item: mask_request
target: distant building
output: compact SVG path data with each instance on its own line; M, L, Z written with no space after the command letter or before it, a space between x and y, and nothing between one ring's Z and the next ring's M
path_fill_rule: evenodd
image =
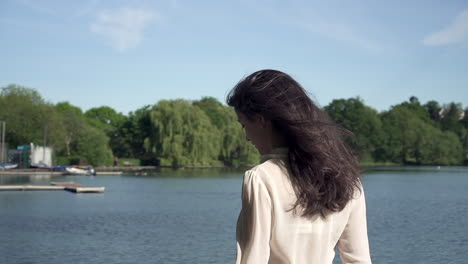
M32 143L27 145L18 146L16 150L8 150L8 162L18 164L18 168L28 168L32 166L43 167L48 167L52 166L52 156L53 150L51 147L37 146Z
M53 149L49 147L41 146L35 146L32 142L30 145L30 165L39 165L52 166L52 155Z

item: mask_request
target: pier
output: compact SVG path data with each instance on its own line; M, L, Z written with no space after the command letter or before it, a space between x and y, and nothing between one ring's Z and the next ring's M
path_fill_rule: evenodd
M42 175L63 176L69 176L70 174L66 172L60 171L41 170L27 169L22 169L24 170L19 169L16 169L12 170L0 170L0 175ZM121 171L98 171L97 170L96 175L121 175L124 173ZM82 175L85 176L90 176L88 175Z
M60 190L64 190L76 193L101 193L105 191L105 187L90 187L82 185L78 183L72 182L51 182L51 185L0 185L0 191L41 191Z

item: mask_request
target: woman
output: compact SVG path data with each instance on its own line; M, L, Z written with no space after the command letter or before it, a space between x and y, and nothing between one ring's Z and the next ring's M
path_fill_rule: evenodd
M227 103L235 109L239 121L245 129L247 140L251 141L262 155L263 163L246 172L244 177L242 195L242 206L237 225L237 263L305 263L332 264L337 246L343 263L371 263L367 235L365 199L360 180L360 172L357 160L346 146L341 137L340 129L330 120L326 113L315 105L301 86L287 74L273 70L262 70L252 74L239 82L231 91L227 98Z

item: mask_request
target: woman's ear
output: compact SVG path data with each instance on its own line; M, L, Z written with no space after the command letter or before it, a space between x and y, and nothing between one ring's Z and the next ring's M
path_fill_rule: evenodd
M269 120L268 120L262 115L257 115L257 117L256 117L259 124L262 128L266 128L269 124Z
M265 128L270 125L270 121L263 116L264 115L258 114L254 114L251 120L256 123L259 127Z

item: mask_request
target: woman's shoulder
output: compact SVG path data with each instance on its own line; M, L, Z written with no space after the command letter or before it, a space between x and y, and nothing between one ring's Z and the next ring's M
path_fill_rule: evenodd
M259 181L266 183L273 181L278 178L282 178L288 174L287 169L285 161L281 159L269 159L245 172L245 176L247 179Z

